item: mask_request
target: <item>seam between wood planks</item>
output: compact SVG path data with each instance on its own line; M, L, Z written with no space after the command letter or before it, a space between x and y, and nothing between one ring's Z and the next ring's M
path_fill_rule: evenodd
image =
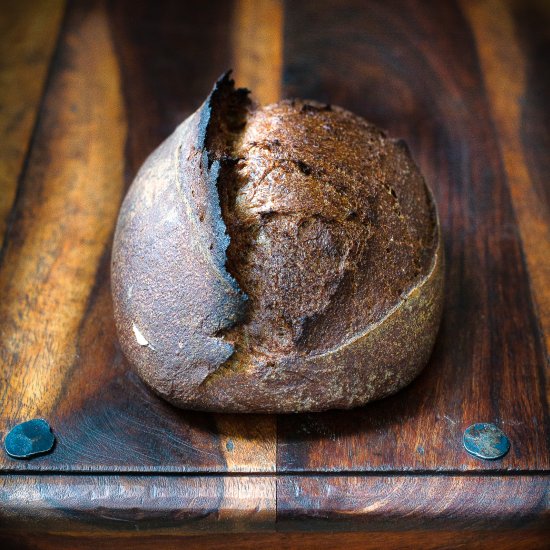
M346 470L329 472L309 470L305 471L295 470L271 472L235 472L195 471L191 472L179 471L165 471L157 472L150 470L122 470L118 471L110 470L66 470L4 470L0 472L0 477L33 476L84 477L104 476L109 477L138 477L197 478L204 477L208 478L241 477L246 478L250 477L285 478L291 477L308 478L345 478L362 477L387 478L424 478L435 477L440 478L449 477L472 478L481 477L485 478L544 477L550 477L550 470L472 470L468 471L456 470L437 471L419 470L404 471L400 470L376 471L360 471Z

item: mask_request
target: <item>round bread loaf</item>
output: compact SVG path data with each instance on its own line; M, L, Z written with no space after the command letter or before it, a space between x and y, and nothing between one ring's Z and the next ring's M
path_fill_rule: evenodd
M228 75L222 76L201 108L187 119L145 162L123 202L115 236L112 264L112 284L116 323L123 352L144 381L156 392L177 406L193 409L232 412L294 412L356 407L395 392L416 377L429 358L440 320L443 294L443 251L434 201L404 142L390 139L380 129L344 109L296 99L260 108L249 100L247 90L235 89Z

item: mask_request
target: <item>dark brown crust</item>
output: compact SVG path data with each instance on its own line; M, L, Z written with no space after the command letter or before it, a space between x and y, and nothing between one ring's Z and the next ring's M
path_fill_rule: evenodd
M247 124L232 152L238 158L231 178L220 186L223 217L231 237L227 267L250 298L248 319L226 334L236 345L237 352L231 361L247 364L262 355L265 362L277 361L280 356L317 354L339 345L382 317L408 289L419 281L429 268L435 247L434 214L422 176L401 143L389 139L375 126L342 109L293 99L249 112Z
M247 152L238 141L239 116L249 108L244 91L236 91L226 74L200 109L188 119L149 157L137 176L122 206L115 238L112 269L115 316L121 344L128 359L148 385L175 405L193 409L232 412L293 412L355 407L397 391L416 376L429 358L441 316L443 289L443 255L435 205L407 151L360 118L340 109L328 116L334 123L341 119L356 133L363 124L366 136L380 135L388 156L403 159L392 163L392 157L380 166L383 173L403 185L404 204L401 218L408 220L408 232L417 232L415 271L405 282L396 280L391 292L377 282L381 299L375 303L359 290L346 302L364 316L346 317L348 309L327 309L331 315L317 316L318 329L304 330L284 350L277 341L262 349L242 349L243 327L250 325L250 307L247 315L247 298L233 276L251 292L252 305L257 304L257 292L243 274L239 261L243 233L227 204L227 182L235 181L223 175L226 168L236 178L246 162L230 158ZM322 105L300 102L296 104L283 103L248 114L251 120L271 110L306 111L305 116L319 116ZM424 202L420 207L407 195L406 178L399 178L400 163L409 163ZM415 262L401 253L394 268L400 272ZM229 243L221 208L234 238L227 263L226 254ZM283 292L280 307L292 313L292 306ZM262 330L274 328L262 318ZM335 292L343 296L346 290L336 288ZM319 265L319 277L325 276ZM327 172L335 167L324 165Z

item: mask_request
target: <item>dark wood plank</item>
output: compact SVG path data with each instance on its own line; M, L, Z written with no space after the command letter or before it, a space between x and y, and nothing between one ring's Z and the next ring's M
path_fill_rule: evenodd
M235 43L235 36L249 32L252 26L258 31L267 24L261 18L262 13L275 9L263 1L257 4L258 12L252 11L246 2L169 3L160 11L155 1L136 3L122 0L114 3L110 12L114 39L121 65L128 120L128 140L126 152L127 184L131 180L148 154L202 103L219 75L232 66L242 66L252 55L249 44ZM180 440L201 448L201 452L182 457L170 447L154 465L155 470L204 471L274 471L276 459L276 425L274 417L258 415L248 416L187 413L162 404L162 413L150 418L151 427L159 436L158 444L152 447L154 456L163 445L162 439L174 435ZM277 75L281 69L269 60L276 57L263 45L270 37L258 37L254 45L266 54L260 66L249 66L238 83L247 87L258 81L268 82L270 76ZM135 467L135 459L126 455L122 464ZM146 399L156 403L159 399L148 392ZM136 437L129 442L135 449ZM204 454L216 456L214 462ZM139 413L139 406L130 408ZM148 444L143 440L145 452ZM130 410L121 416L132 414Z
M7 0L2 3L0 15L0 135L3 139L0 153L0 243L2 243L9 217L15 198L17 186L24 164L37 115L49 67L59 32L65 5L64 0L47 0L37 3L30 0Z
M548 407L544 391L546 360L531 297L520 237L510 195L510 181L490 107L494 97L486 94L475 38L459 7L451 2L322 2L304 2L287 4L284 59L284 93L289 96L305 96L342 105L387 128L393 136L405 137L435 193L440 212L447 257L446 298L444 317L433 357L423 374L409 388L390 398L355 411L281 417L278 426L278 470L283 471L378 471L549 470ZM495 422L511 437L511 452L502 461L484 462L468 456L462 448L461 437L466 426L481 421ZM507 94L506 81L515 78L511 68L508 78L495 84ZM498 43L510 40L506 26Z
M545 232L549 222L546 174L548 132L545 82L540 77L546 33L542 8L535 2L396 3L323 0L283 5L273 0L199 3L168 3L91 0L71 3L18 198L0 270L1 435L16 423L36 415L48 418L59 439L53 454L22 463L0 454L0 546L10 548L85 548L181 548L391 548L547 548L549 490L548 405L544 387L547 366L538 322L547 339ZM146 155L203 100L214 79L231 64L238 68L238 84L253 87L262 103L277 100L281 92L342 104L406 138L437 195L445 234L448 263L445 319L433 359L416 384L392 398L356 411L279 417L200 414L176 410L156 397L129 371L118 346L113 324L108 272L112 232L122 194ZM502 462L477 462L462 451L460 439L463 428L480 419L499 423L512 439L512 451ZM329 476L290 475L314 470L336 472ZM216 475L188 475L184 472L212 472ZM121 472L153 473L125 476Z
M138 549L179 550L183 547L187 550L256 550L260 548L270 548L290 550L333 550L340 547L349 550L416 550L420 547L424 550L450 550L454 549L483 550L494 547L500 550L548 550L546 534L526 530L493 532L483 531L447 531L439 530L435 533L431 531L415 532L389 532L311 533L263 533L196 535L186 536L137 534L131 537L114 534L94 536L86 539L78 540L78 548L82 550L104 548L115 550ZM35 550L56 550L66 548L73 549L76 541L70 535L25 533L23 540L19 534L6 535L0 538L3 548L11 548Z
M521 234L523 250L529 272L534 300L548 353L550 349L550 189L547 176L550 165L548 152L550 144L548 97L550 92L548 61L548 46L550 39L550 3L509 0L505 2L487 1L483 3L464 2L463 7L475 36L484 80L494 121L519 230ZM546 368L547 400L550 399L549 361Z
M544 130L531 123L548 115L536 75L542 31L529 36L535 6L437 3L333 1L291 3L282 14L280 3L269 0L201 3L112 2L92 1L71 3L0 266L1 435L14 424L37 415L49 419L59 440L53 453L24 463L0 454L0 542L9 547L53 548L78 546L147 547L153 543L167 547L286 547L297 548L460 547L543 548L548 538L548 406L544 391L546 361L533 299L544 331L544 265L537 267L538 241L530 232L522 191L544 204ZM350 108L407 139L437 195L445 234L448 262L446 315L433 359L417 383L394 397L356 411L279 417L202 414L177 410L157 398L129 371L118 346L113 324L108 272L112 232L122 194L146 155L203 100L214 79L231 64L239 69L238 83L258 87L260 101L271 102L280 96L280 64L284 69L284 93L327 100ZM468 424L481 420L496 421L512 439L512 451L502 462L477 462L461 449L461 433ZM500 85L511 79L500 74L521 62L527 74L519 90L535 99L518 115L519 91L503 96ZM504 62L482 46L487 40L511 49ZM290 476L288 472L329 471L335 476ZM512 123L502 102L512 100ZM547 224L547 212L538 206L537 215ZM122 471L155 474L121 476ZM216 475L181 475L213 471ZM395 475L349 475L389 472Z

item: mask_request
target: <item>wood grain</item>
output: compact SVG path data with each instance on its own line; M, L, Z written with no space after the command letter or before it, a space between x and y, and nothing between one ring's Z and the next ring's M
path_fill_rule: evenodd
M444 6L429 16L420 10L399 20L390 9L373 3L371 10L350 2L341 22L303 2L286 24L287 94L330 98L363 114L408 139L438 197L449 259L447 312L433 359L423 376L408 389L394 397L358 411L279 418L279 468L283 470L396 471L491 469L541 470L548 467L546 404L538 389L544 362L517 233L509 231L514 227L513 213L488 114L473 43L468 51L468 26L458 10ZM2 456L5 468L118 471L275 471L275 420L269 417L235 418L178 411L156 399L128 370L116 343L108 285L109 245L122 183L120 173L103 178L93 219L84 226L75 205L82 195L66 195L68 181L53 179L46 195L31 195L31 183L26 184L0 278L8 296L13 283L18 293L2 305L7 319L23 319L2 324L6 339L18 345L6 359L5 379L28 394L7 393L11 404L4 408L4 430L34 414L48 415L61 443L55 453L24 464ZM231 61L232 32L225 24L233 14L226 2L214 11L198 6L181 17L179 5L160 12L143 2L134 18L127 18L128 4L117 2L101 12L111 27L115 46L106 46L112 72L122 68L123 109L129 132L125 150L125 179L128 183L147 154L202 100L213 80ZM67 105L60 82L70 80L62 60L94 54L82 50L87 42L67 41L72 35L82 40L78 20L88 21L84 7L74 6L67 19L67 30L60 46L60 62L46 96L44 118L29 165L28 182L40 180L52 156L68 172L67 158L77 156L67 147L83 141L61 141L53 154L52 128L61 126ZM461 432L470 422L494 419L512 438L512 451L504 462L484 463L469 457L461 448ZM47 247L67 246L57 259L60 274L78 270L66 288L63 279L24 279L14 271L16 256L46 269ZM49 215L52 228L60 214L42 205L42 196L58 198L57 207L72 229L58 238L69 239L66 245L53 242L49 233L27 235L27 225L45 231L37 217ZM439 42L435 59L430 45L420 41L418 49L404 49L405 37L422 31L431 22L439 28L453 27L454 47L442 29L429 36ZM341 86L346 59L371 60L366 71L357 67L356 87ZM71 239L80 238L76 229L94 234L93 257L75 253ZM105 122L105 156L122 163L122 139L114 145L110 123ZM436 67L456 66L457 77L426 68L427 87L419 83L416 67L425 58ZM297 59L324 68L322 85L316 71L297 72ZM395 72L376 70L387 61L378 53L395 52ZM71 285L78 290L79 309L62 301ZM193 43L213 62L205 68L192 57ZM328 50L342 29L353 31L337 50ZM48 109L60 119L54 124L46 125ZM77 169L82 176L95 170L85 164ZM402 34L385 32L390 21ZM44 371L58 370L44 383ZM523 392L515 392L516 380L522 380ZM95 108L108 110L110 103L102 101ZM84 83L78 92L85 99L88 88ZM364 102L362 89L369 90L369 103ZM30 215L33 200L41 209ZM56 325L64 334L52 338ZM180 79L180 66L190 71ZM480 144L474 155L469 144ZM117 77L105 79L112 87ZM78 193L91 184L86 179ZM145 421L148 437L141 436ZM181 47L183 36L190 48Z
M289 550L332 550L343 547L347 550L377 550L381 549L416 550L464 549L483 550L494 547L500 550L548 550L546 535L536 531L520 530L495 532L491 531L440 531L388 532L306 533L283 533L209 534L182 536L136 534L131 538L118 535L100 535L78 540L78 548L93 550L99 548L107 548L115 550L126 550L130 544L133 549L161 548L167 550L178 550L183 547L187 550L226 550L230 549L255 550L262 547ZM74 548L75 540L70 535L26 533L23 541L19 534L7 534L0 539L5 548L11 548L39 550L57 550L63 548Z
M275 496L273 478L238 476L225 478L221 476L202 477L198 476L179 477L137 476L29 476L13 475L0 479L1 524L16 529L26 529L45 532L69 531L73 534L116 531L122 532L151 531L159 535L182 532L188 535L216 531L228 532L259 531L273 527L275 520Z
M542 476L479 477L475 476L404 477L358 476L281 477L277 479L277 519L272 476L201 477L123 476L13 476L1 480L0 489L2 540L11 542L16 533L24 532L26 541L38 548L69 547L76 537L88 544L103 544L115 548L130 544L144 547L153 540L163 548L175 547L177 543L190 547L229 548L253 548L254 543L270 547L313 548L316 542L322 548L340 547L363 548L391 547L402 548L428 547L433 548L483 547L489 543L508 548L544 548L549 532L548 513L550 479Z
M48 417L65 386L65 377L77 353L76 337L94 282L97 268L109 240L123 189L122 157L125 134L123 107L117 68L113 55L104 13L100 8L74 15L64 36L66 47L59 55L58 64L67 67L53 76L46 95L34 146L31 152L12 226L4 252L0 277L0 324L2 347L2 424L19 418Z
M61 23L64 6L64 0L49 0L38 3L28 0L10 0L2 3L0 14L0 106L0 134L3 138L0 153L0 242L3 241L8 219L14 203L17 187L28 151L32 133L36 120L40 101Z
M545 341L546 353L550 351L550 203L548 195L548 183L539 186L533 180L538 176L532 172L526 149L540 146L536 141L536 137L529 141L523 138L523 132L538 121L525 119L524 115L527 105L537 106L542 110L548 96L529 95L527 103L525 96L529 86L528 79L534 68L529 65L531 59L521 47L518 25L529 23L529 41L536 48L548 41L548 29L550 25L550 5L541 3L501 2L489 0L482 2L464 2L464 9L476 39L485 84L497 133L503 162L506 174L531 281L534 300ZM547 399L550 395L549 375L547 371ZM528 21L521 20L522 10L525 17ZM514 21L514 12L519 22ZM543 30L546 23L546 36ZM546 135L542 132L543 141Z
M447 266L445 311L434 353L423 374L408 388L394 396L356 411L282 417L278 425L278 471L414 471L547 470L549 466L549 427L543 375L546 359L530 294L529 282L499 143L489 108L474 37L459 8L451 2L423 3L348 2L335 18L336 2L325 2L321 11L314 1L295 4L285 26L285 95L306 96L343 105L388 129L393 136L405 138L436 195L446 249ZM460 441L465 428L475 422L495 422L508 434L513 448L504 460L492 462L479 461L466 454Z
M234 72L237 85L252 90L256 101L265 105L278 101L281 97L281 89L283 50L283 8L281 0L238 0L235 5L233 32L233 42Z
M0 433L36 415L48 418L58 439L53 453L28 461L17 461L0 452L0 542L3 548L49 548L78 547L253 548L420 548L547 548L550 465L548 403L547 236L550 225L548 83L546 76L548 45L547 8L539 1L394 2L349 0L232 2L145 2L91 0L69 3L59 35L63 4L20 4L22 11L5 10L7 37L21 36L6 67L14 83L32 81L20 94L0 89L0 134L9 145L0 156L3 171L0 225L20 182L0 262ZM393 397L355 411L273 417L204 414L178 410L159 399L130 371L118 345L112 315L109 268L112 234L120 200L143 160L177 125L200 105L217 76L233 65L239 85L250 86L262 102L276 101L281 95L306 97L343 105L405 139L436 194L447 252L447 296L443 323L431 362L416 383ZM466 454L460 442L463 429L477 421L494 421L509 435L513 447L504 460L480 462ZM46 70L57 40L56 54L45 85Z
M550 478L543 476L411 476L382 477L378 476L281 476L278 481L277 504L279 528L299 530L334 530L336 521L339 529L346 530L391 531L396 524L402 531L427 528L436 529L438 525L456 531L463 529L476 531L520 528L525 529L550 528ZM509 495L515 495L515 501L509 500Z

